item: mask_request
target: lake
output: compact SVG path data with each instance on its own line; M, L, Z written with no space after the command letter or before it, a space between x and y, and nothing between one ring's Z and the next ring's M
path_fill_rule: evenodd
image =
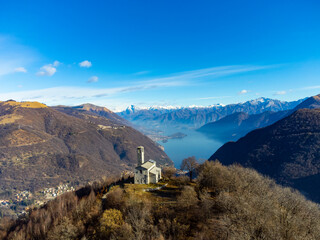
M218 140L209 138L203 134L199 132L192 130L183 130L182 133L187 134L187 136L181 139L169 139L168 142L164 143L161 141L157 142L163 146L164 146L166 154L169 156L174 163L176 168L180 168L182 160L186 158L191 156L195 156L199 162L202 162L209 158L216 150L225 143Z

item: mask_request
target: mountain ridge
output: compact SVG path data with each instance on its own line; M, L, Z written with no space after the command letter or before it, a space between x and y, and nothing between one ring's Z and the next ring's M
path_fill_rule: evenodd
M320 148L318 147L320 143L320 109L308 109L304 108L296 111L290 115L276 122L269 126L251 131L246 135L235 142L229 142L225 144L214 153L208 160L218 159L222 164L230 165L237 162L245 167L251 167L255 169L259 172L267 175L275 179L280 183L295 187L306 194L311 199L320 202L320 192L313 187L311 192L307 186L314 182L311 176L317 176L320 172ZM307 184L297 184L302 181L307 182Z
M123 125L113 119L108 119L91 112L64 107L57 108L47 107L36 108L24 107L26 103L11 102L0 102L0 190L25 189L36 189L59 184L60 181L77 181L83 183L94 180L99 177L117 174L124 170L131 171L137 162L136 155L136 147L143 144L146 149L146 158L156 159L159 165L172 164L168 156L150 139L131 127Z
M228 115L238 112L244 112L250 114L256 114L268 111L278 111L292 109L304 100L303 99L291 102L287 102L268 98L258 98L244 103L224 105L218 105L200 108L188 108L188 107L176 109L144 109L131 111L129 110L116 113L120 116L134 123L141 124L145 121L147 121L154 125L158 124L163 125L185 125L193 128L197 128L207 123L216 121Z
M235 113L227 116L217 121L210 123L205 124L205 125L197 130L209 136L229 141L232 140L236 140L243 136L249 132L255 129L268 126L285 117L291 114L295 111L299 109L307 108L312 109L320 107L320 99L319 94L306 99L298 104L295 108L276 112L268 111L258 114L249 114L241 112L242 113ZM241 120L240 115L242 118Z

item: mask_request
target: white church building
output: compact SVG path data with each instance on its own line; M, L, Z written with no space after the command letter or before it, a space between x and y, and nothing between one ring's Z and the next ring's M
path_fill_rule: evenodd
M144 184L157 183L161 178L161 168L157 167L155 161L151 159L146 162L144 162L144 147L140 145L137 149L138 165L135 169L134 179L134 183L137 184Z

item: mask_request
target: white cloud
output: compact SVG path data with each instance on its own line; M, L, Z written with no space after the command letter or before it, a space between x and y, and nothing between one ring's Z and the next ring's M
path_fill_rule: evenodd
M246 94L250 91L244 89L239 92L239 94L243 95L241 94Z
M316 86L311 86L302 88L299 90L310 90L319 89L320 87L320 85Z
M93 65L92 64L90 61L86 60L79 63L80 68L81 67L84 67L89 68Z
M150 81L156 81L163 80L167 81L174 80L181 80L185 81L192 80L198 80L208 78L210 79L225 76L241 73L249 72L278 67L279 65L254 66L247 65L229 65L231 66L226 66L216 67L201 69L190 71L182 72L173 74L166 77L162 77L153 79Z
M90 83L98 82L98 77L97 76L93 76L89 78L87 82Z
M55 62L54 60L53 66L56 67L57 67L62 63L60 62L56 60Z
M109 102L110 97L114 97L117 95L123 95L121 97L125 96L127 92L133 92L165 87L173 87L181 85L182 83L178 81L160 82L142 82L123 87L111 88L100 89L92 88L68 87L59 87L43 89L26 91L19 91L8 93L0 93L0 101L3 100L14 99L18 101L36 101L45 103L49 105L70 104L80 104L84 102L89 102L96 103L106 99L107 97Z
M23 67L18 67L14 69L14 72L20 72L25 73L28 71Z
M273 95L284 95L288 92L285 91L278 91Z
M93 87L81 88L73 86L67 87L62 86L60 87L43 89L28 91L4 92L0 94L0 100L13 99L20 101L37 101L45 103L49 105L57 105L61 104L66 105L74 105L89 102L102 105L107 101L109 107L124 106L128 106L129 101L131 103L133 99L126 100L129 94L128 93L151 90L159 88L178 87L198 83L204 79L210 80L216 78L233 74L259 70L269 68L274 66L227 66L223 67L216 67L191 71L177 73L166 76L162 76L143 81L137 77L135 82L131 80L125 83L122 80L121 84L126 84L122 86L111 88L98 89ZM52 75L56 72L56 68L51 64L41 67L40 75ZM215 96L203 96L209 99L215 99Z
M39 72L37 72L37 75L40 76L53 76L56 72L57 71L55 67L54 68L53 64L49 64L47 65L43 65L45 66L41 67Z

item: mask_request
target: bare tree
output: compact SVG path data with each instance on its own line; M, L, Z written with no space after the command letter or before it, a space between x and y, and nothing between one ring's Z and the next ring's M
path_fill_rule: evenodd
M189 172L190 180L191 182L192 180L193 172L198 166L199 165L195 157L193 156L191 157L186 158L182 161L181 166L181 170L187 170Z
M193 187L189 186L185 186L182 191L180 197L179 195L177 199L179 206L186 208L190 208L195 205L196 205L198 201L197 194L194 189Z
M162 173L163 177L169 179L169 180L175 175L176 171L177 170L173 167L165 167L162 171Z

